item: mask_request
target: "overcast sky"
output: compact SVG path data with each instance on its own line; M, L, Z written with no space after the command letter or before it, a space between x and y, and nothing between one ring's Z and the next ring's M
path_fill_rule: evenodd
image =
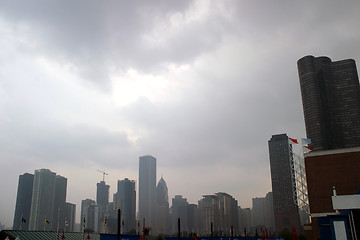
M296 61L306 55L329 56L333 61L352 58L360 65L360 3L356 1L184 1L94 1L0 0L0 190L0 222L11 228L14 213L19 175L42 168L47 168L68 179L67 201L77 204L77 222L82 199L96 199L96 183L103 179L98 169L109 173L105 180L110 186L110 200L116 189L117 180L126 178L138 180L138 156L151 155L157 158L157 179L163 176L168 186L170 199L179 194L196 204L203 194L226 192L235 197L241 207L251 207L251 198L265 196L271 189L271 181L267 142L273 134L285 133L294 138L306 137L303 116Z

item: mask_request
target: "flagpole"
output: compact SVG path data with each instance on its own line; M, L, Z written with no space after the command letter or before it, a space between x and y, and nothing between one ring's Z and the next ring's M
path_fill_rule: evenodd
M59 233L59 229L60 217L60 211L61 211L59 207L58 209L58 216L57 229L57 233Z
M23 214L21 214L20 225L20 230L22 230L22 224L23 218Z

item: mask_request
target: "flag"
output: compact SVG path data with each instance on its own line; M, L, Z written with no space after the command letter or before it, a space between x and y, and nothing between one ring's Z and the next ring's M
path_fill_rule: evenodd
M270 239L269 238L268 230L265 228L266 236L266 240Z
M105 217L104 220L105 226L107 223L107 217Z
M306 148L311 151L315 150L314 149L314 148L307 146L303 146Z
M310 144L311 143L311 139L308 139L302 138L302 142L305 144Z
M261 240L264 240L264 236L262 226L261 229Z
M293 240L297 240L298 239L297 236L296 230L293 226L292 230Z
M297 139L294 139L289 137L289 143L292 144L298 144L298 143Z
M46 218L45 220L45 224L49 224L50 223Z

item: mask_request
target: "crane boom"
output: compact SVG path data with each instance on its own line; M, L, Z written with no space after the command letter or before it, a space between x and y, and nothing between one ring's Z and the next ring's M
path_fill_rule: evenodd
M103 174L103 180L105 183L105 175L107 175L109 174L104 171L96 170L99 172Z

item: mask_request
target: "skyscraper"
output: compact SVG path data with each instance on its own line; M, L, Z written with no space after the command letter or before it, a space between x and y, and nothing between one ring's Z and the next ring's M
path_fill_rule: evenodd
M320 57L306 56L297 61L300 83L303 107L307 135L312 141L310 146L317 150L327 150L360 146L360 92L359 81L355 61L351 59L333 62L327 57Z
M94 220L91 221L90 218L89 210L91 206L95 206L96 204L95 200L87 199L86 200L82 200L81 207L80 225L80 229L82 233L85 228L91 228L90 223L91 222L93 222ZM95 230L93 227L92 230Z
M57 175L55 179L54 203L53 221L53 229L65 229L66 208L66 197L67 183L67 179L61 176Z
M189 231L188 226L188 208L189 202L188 204L187 198L183 198L182 195L176 195L172 200L171 213L171 217L172 233L177 233L178 229L178 219L180 219L181 223L181 227L180 231L183 232L187 232Z
M156 206L157 208L156 213L157 211L156 218L156 226L157 232L158 234L162 233L163 234L168 233L169 210L168 191L167 185L164 179L163 180L162 176L158 183L156 190Z
M71 203L66 203L65 206L66 211L65 218L65 226L64 230L69 232L73 232L75 227L75 219L76 209L76 205Z
M61 217L65 215L65 210L66 188L67 179L63 177L59 176L47 169L35 170L30 216L30 223L29 230L57 230L57 228L63 227L65 220Z
M204 195L202 199L198 201L199 213L199 226L201 234L207 234L207 235L211 234L211 224L213 224L213 229L219 229L219 200L217 196L215 195Z
M124 224L122 228L123 229L123 233L127 233L131 230L136 230L136 199L135 182L134 180L130 180L127 178L123 179L125 180L118 180L117 193L116 199L120 201L121 206L121 210L122 220Z
M285 228L291 229L294 227L298 233L301 229L300 224L300 218L297 205L295 203L293 193L296 192L293 186L292 171L291 163L292 155L291 147L287 134L280 134L278 135L273 135L271 139L268 142L271 173L272 185L273 199L275 223L275 231L278 233Z
M252 198L253 206L251 213L252 215L252 226L258 229L262 227L267 229L273 232L274 230L274 222L273 199L272 192L270 192L265 196L267 197L256 198Z
M19 178L17 196L15 211L13 225L13 229L16 230L28 230L29 226L30 216L31 204L33 187L34 175L32 174L26 173L24 174L19 176Z
M152 156L148 155L139 157L139 220L142 222L144 218L147 226L154 227L155 223L155 212L156 190L156 159Z
M101 182L97 183L97 189L96 200L96 204L100 206L104 206L108 204L109 204L109 190L110 186L105 184L105 181L99 181Z
M222 192L216 193L216 195L218 197L219 203L219 223L220 231L224 233L228 233L231 231L231 227L233 227L233 231L237 233L239 231L238 224L238 204L237 200L230 195L226 193Z

